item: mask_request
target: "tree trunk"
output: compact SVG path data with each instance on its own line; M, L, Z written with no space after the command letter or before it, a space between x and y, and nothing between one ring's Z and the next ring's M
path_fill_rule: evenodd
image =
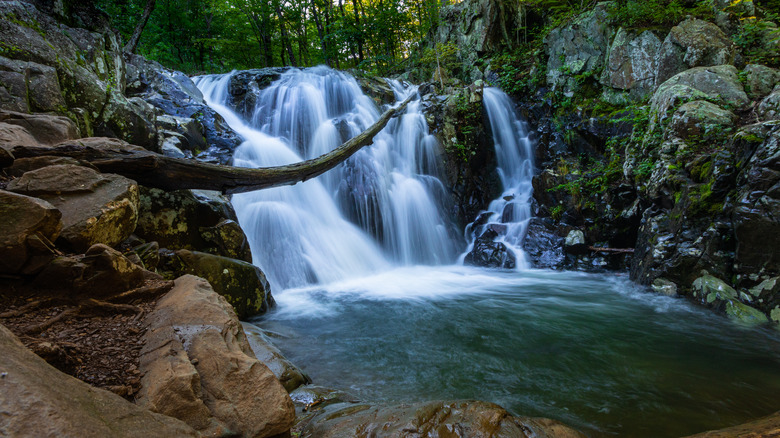
M147 0L142 16L135 29L130 39L127 44L124 48L124 51L130 53L134 53L136 49L140 39L143 30L155 6L156 0Z
M288 165L264 168L243 168L205 163L192 160L168 157L133 146L116 149L88 147L78 143L78 140L53 147L40 147L16 146L11 153L17 158L44 156L67 156L91 163L102 172L119 174L135 180L141 185L167 190L190 189L216 190L226 194L239 193L286 185L291 185L316 177L333 168L347 159L363 147L372 143L373 137L383 129L392 117L402 113L413 97L409 96L400 106L386 110L376 122L367 129L335 149L319 157Z

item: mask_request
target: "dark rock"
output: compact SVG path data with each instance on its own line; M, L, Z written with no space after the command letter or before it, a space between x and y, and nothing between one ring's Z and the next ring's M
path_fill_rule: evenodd
M135 233L144 240L158 242L160 246L172 249L185 249L201 251L248 262L252 260L248 242L246 236L238 225L234 209L227 198L216 192L193 190L166 191L141 187L139 218Z
M468 265L493 268L514 269L516 266L516 258L514 254L504 243L492 241L490 238L481 238L477 239L474 243L473 249L467 254L464 260L464 264ZM494 237L489 234L485 237Z
M281 75L289 68L280 67L282 68L269 68L246 70L238 72L231 76L227 91L230 93L232 106L238 114L248 120L252 118L256 107L257 99L261 90L266 88L281 77Z
M563 268L566 257L563 251L563 247L564 239L555 233L551 224L539 218L534 218L529 223L525 239L523 241L523 249L534 268L559 269Z

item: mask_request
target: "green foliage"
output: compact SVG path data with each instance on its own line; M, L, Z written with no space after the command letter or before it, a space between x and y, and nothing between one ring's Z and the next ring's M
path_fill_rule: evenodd
M740 18L740 25L737 32L732 37L735 43L741 50L747 62L761 64L774 67L780 67L780 56L777 55L780 48L780 30L775 23L780 22L780 15L777 13L767 13L764 19L756 17L744 17Z
M561 205L556 205L550 209L550 216L552 219L557 221L560 220L565 212L565 208Z
M688 16L709 20L714 19L713 5L711 0L686 1L682 0L625 0L615 2L609 12L610 18L614 24L627 28L640 29L655 28L666 29L677 24Z
M457 155L463 162L467 163L476 153L479 142L478 136L480 128L482 115L482 107L481 102L469 102L467 94L462 94L457 97L455 108L455 117L457 121L456 130L456 141L452 142L447 148L447 152Z

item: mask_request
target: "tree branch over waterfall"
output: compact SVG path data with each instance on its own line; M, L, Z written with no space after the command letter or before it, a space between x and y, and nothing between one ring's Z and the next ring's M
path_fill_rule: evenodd
M140 184L166 190L190 189L216 190L228 194L239 193L286 185L291 185L316 177L333 168L347 159L363 147L372 143L374 136L379 133L394 116L401 114L414 96L410 96L400 105L384 112L375 123L367 129L330 152L313 159L287 165L263 168L245 168L205 163L192 160L168 157L133 146L121 148L107 148L88 147L75 141L52 147L15 146L12 154L17 158L44 156L66 156L91 163L102 172L119 174L135 180Z

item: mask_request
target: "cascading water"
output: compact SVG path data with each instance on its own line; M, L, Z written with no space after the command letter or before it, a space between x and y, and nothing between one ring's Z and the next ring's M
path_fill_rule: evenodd
M483 102L489 121L495 147L498 169L503 191L500 197L491 202L486 213L481 215L477 225L472 224L467 227L466 233L469 244L468 252L472 250L475 238L480 236L489 229L498 233L497 241L503 242L516 255L516 266L521 269L528 267L521 245L526 233L528 223L532 216L531 210L533 166L533 145L529 138L527 129L522 120L517 116L514 105L506 94L495 88L484 88L483 93Z
M254 262L265 271L276 290L366 275L399 264L440 264L453 261L457 250L451 225L442 215L445 191L439 179L436 156L439 146L429 131L418 102L410 102L404 115L389 122L387 127L375 137L373 146L360 150L343 165L321 177L296 186L271 189L233 196L233 201L238 217L250 241ZM228 108L230 74L197 78L196 82L207 100L246 141L234 153L234 165L249 167L281 165L319 156L366 129L378 118L379 112L372 100L363 93L354 78L324 67L303 70L291 69L258 95L256 109L248 122ZM392 86L399 101L416 92L415 88L392 81Z

